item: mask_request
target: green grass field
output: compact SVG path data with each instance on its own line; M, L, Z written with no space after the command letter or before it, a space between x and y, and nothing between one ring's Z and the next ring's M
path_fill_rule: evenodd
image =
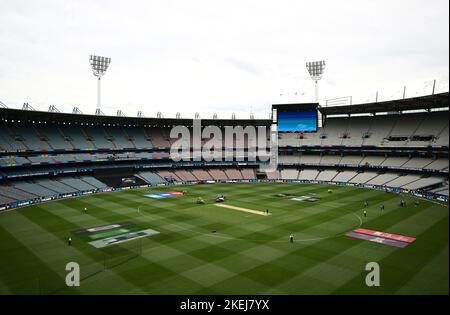
M46 203L0 214L0 294L448 294L449 264L448 238L449 234L448 207L425 201L415 207L413 198L404 196L408 206L399 208L400 195L350 187L332 187L333 193L326 192L331 186L290 184L246 184L242 183L156 188L107 193ZM132 220L139 227L157 230L160 234L103 248L94 248L84 238L71 235L72 230ZM342 234L361 226L370 229L416 237L416 241L403 249L348 237ZM71 261L78 262L81 268L81 286L69 288L65 286L65 264ZM365 286L366 264L373 261L380 263L381 287L369 287ZM219 193L228 196L227 205L264 211L267 207L272 215L263 216L215 206L214 199ZM144 197L148 193L176 190L187 190L186 196L158 200ZM280 193L321 198L316 202L297 201L273 196ZM369 203L367 219L362 216L363 203L366 199ZM207 203L201 206L195 202L199 196ZM288 243L291 232L295 237L295 243ZM379 206L382 202L386 207L382 215ZM73 240L72 246L67 245L69 235ZM86 206L89 213L82 212Z

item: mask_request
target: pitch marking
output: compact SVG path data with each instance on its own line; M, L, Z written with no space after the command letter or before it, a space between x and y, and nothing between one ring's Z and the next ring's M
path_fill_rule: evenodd
M262 215L264 216L271 215L271 213L267 213L262 211L255 210L244 208L234 206L230 205L222 204L215 204L215 206L226 208L239 211L245 212L253 214Z

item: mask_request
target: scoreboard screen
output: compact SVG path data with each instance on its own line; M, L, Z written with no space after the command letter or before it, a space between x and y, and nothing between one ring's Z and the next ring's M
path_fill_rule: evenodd
M317 106L313 106L312 104L298 104L298 106L289 105L287 106L277 106L277 118L278 132L317 132L318 126L318 115Z

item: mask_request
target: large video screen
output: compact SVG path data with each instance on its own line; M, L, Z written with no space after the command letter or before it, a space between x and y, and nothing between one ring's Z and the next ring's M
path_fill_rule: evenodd
M316 132L318 119L317 114L317 110L307 110L305 111L278 111L278 132Z

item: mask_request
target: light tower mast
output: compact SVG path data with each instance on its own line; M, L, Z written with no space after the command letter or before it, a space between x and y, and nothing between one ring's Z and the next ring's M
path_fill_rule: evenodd
M101 112L101 78L106 72L111 62L111 58L93 55L90 55L90 62L94 76L98 77L97 84L97 108L95 114L100 116Z
M315 102L319 103L319 93L318 82L322 77L325 67L325 61L315 61L313 62L308 62L306 63L306 67L311 77L315 83Z
M322 77L325 67L325 61L315 61L313 62L308 62L306 63L306 67L311 77L315 83L315 102L319 104L319 91L318 82ZM318 127L321 128L323 124L323 119L320 110L318 110Z

